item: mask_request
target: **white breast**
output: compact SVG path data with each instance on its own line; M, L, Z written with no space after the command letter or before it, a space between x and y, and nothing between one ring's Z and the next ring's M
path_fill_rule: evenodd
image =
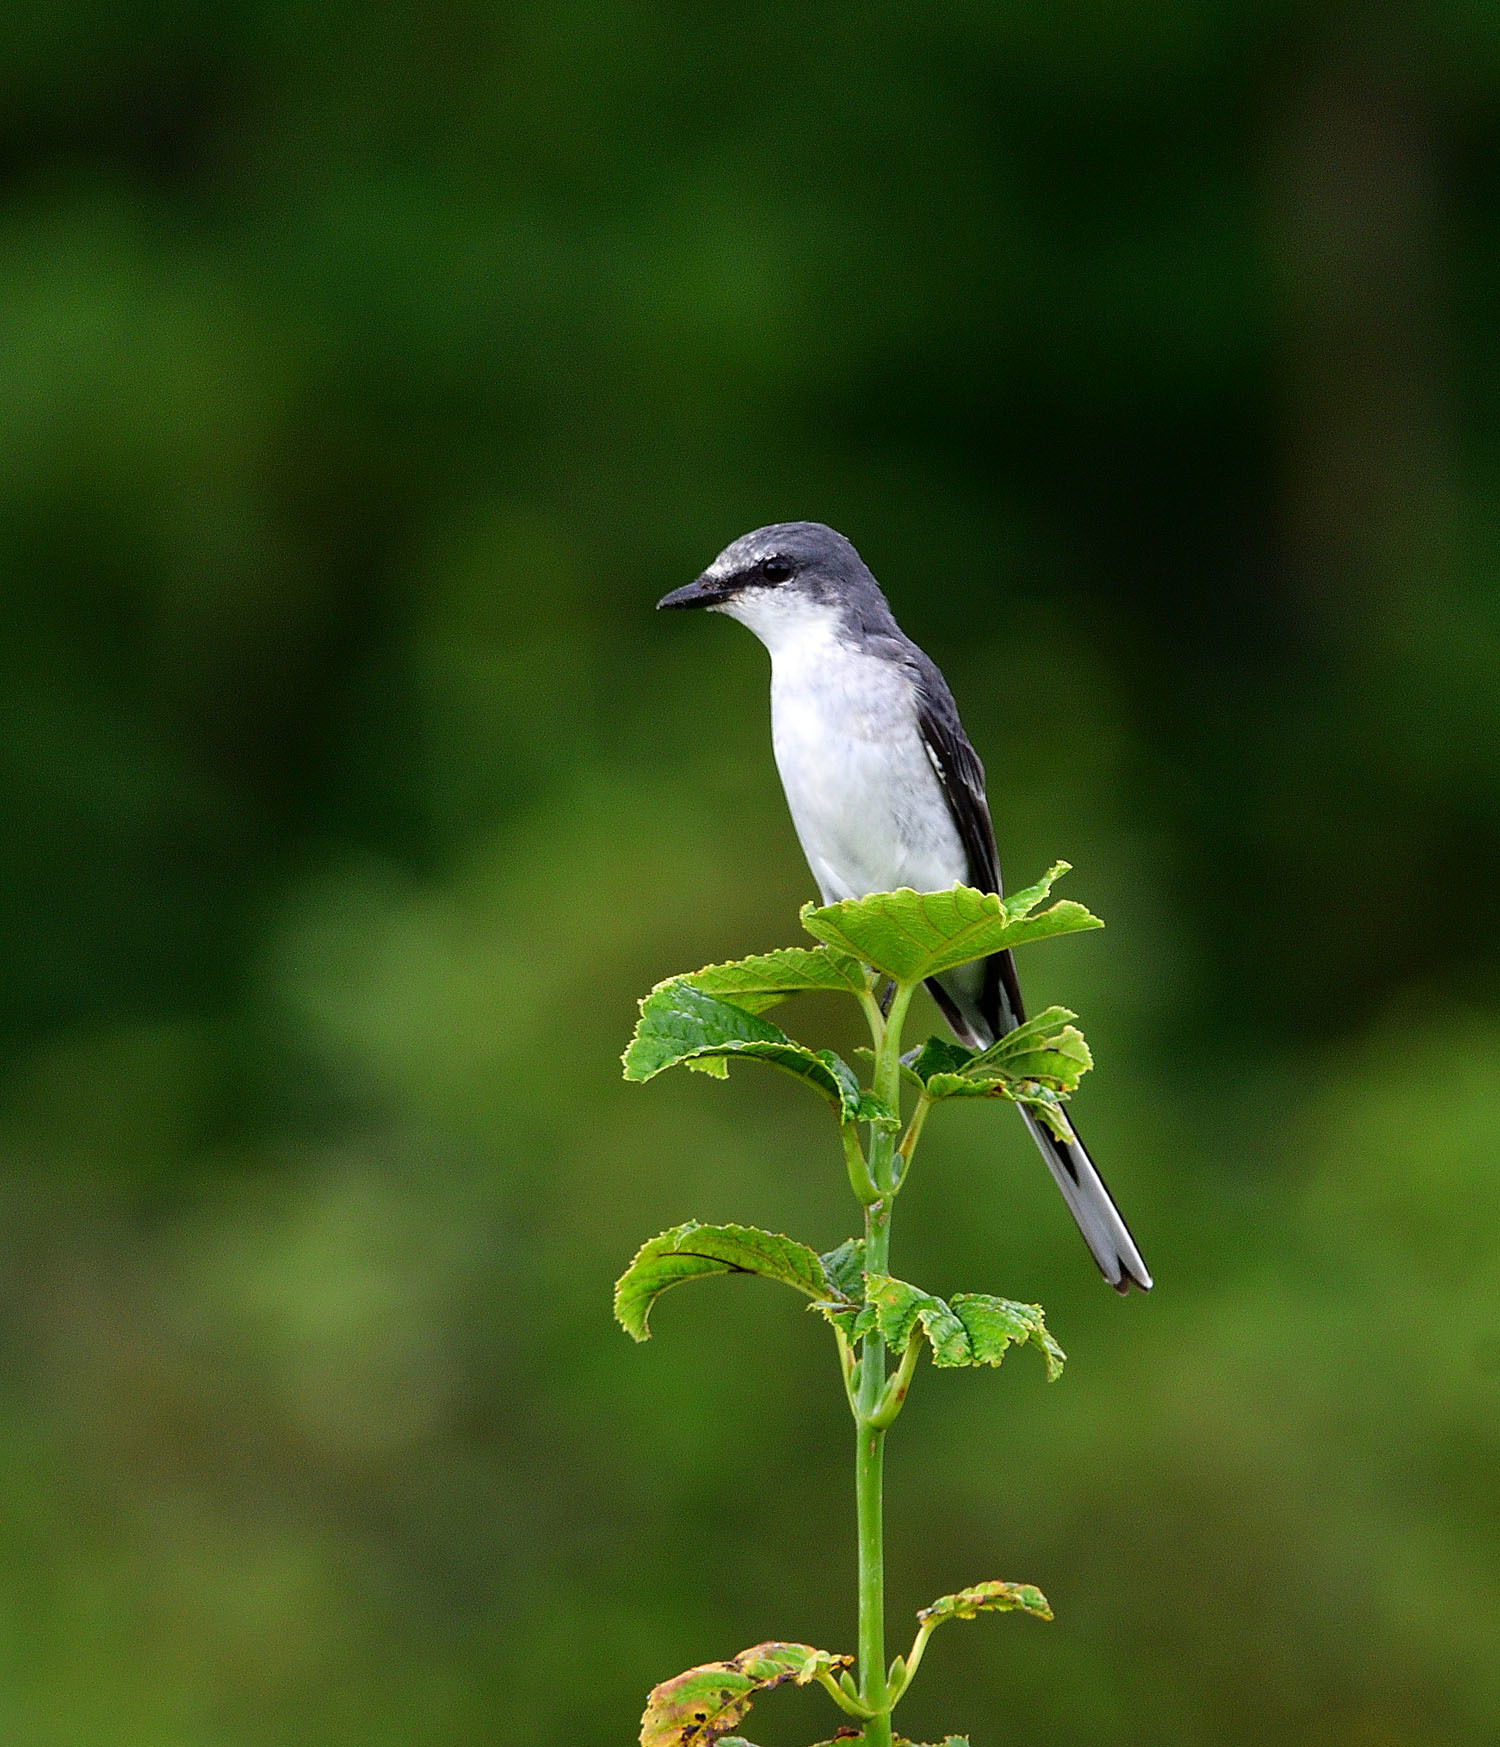
M825 903L905 886L935 891L967 878L967 858L919 732L912 680L898 664L861 653L841 638L835 611L791 598L762 595L733 612L765 641L772 654L772 725L775 756L799 839Z

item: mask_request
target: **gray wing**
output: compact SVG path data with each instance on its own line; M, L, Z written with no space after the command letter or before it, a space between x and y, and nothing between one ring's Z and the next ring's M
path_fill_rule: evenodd
M962 726L953 696L936 665L913 645L911 663L916 685L919 731L947 801L968 860L970 883L979 889L1000 894L1002 887L995 838L986 796L984 767ZM1012 955L1007 951L986 959L979 1008L995 1038L1025 1021L1025 1012Z
M950 691L934 663L913 646L908 657L916 684L919 729L965 848L972 885L998 894L1002 888L982 764L963 729ZM1147 1291L1153 1283L1131 1233L1075 1129L1070 1140L1061 1141L1023 1109L1027 1125L1105 1280L1123 1294L1133 1285ZM1024 1021L1025 1012L1012 956L1008 950L987 958L977 1007L991 1037L977 1037L955 994L934 978L926 986L958 1036L983 1046Z

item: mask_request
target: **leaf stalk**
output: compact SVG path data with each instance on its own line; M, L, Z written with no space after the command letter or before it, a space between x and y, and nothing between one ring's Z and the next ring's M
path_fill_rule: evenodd
M923 1090L897 1150L901 1163L900 1179L904 1180L905 1170L909 1165L934 1100Z
M904 1658L897 1657L891 1666L895 1672L897 1663L903 1664L890 1688L888 1702L892 1709L908 1689L916 1674L931 1635L941 1621L929 1620L921 1623L910 1650Z
M856 1124L846 1120L839 1123L850 1185L857 1200L864 1206L869 1207L881 1199L881 1191L874 1181L859 1137Z
M906 1344L898 1369L888 1379L872 1423L884 1431L892 1424L900 1412L909 1389L923 1342L923 1332L919 1326L914 1328Z
M868 1720L874 1715L859 1698L846 1692L827 1670L817 1669L814 1677L825 1689L839 1707L847 1714L862 1721Z

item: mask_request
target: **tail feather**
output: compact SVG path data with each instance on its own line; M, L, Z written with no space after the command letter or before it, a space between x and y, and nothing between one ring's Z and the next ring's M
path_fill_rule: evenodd
M1076 1131L1068 1141L1059 1141L1031 1112L1022 1106L1023 1117L1105 1281L1123 1295L1133 1286L1145 1292L1154 1284L1131 1233ZM982 986L966 986L962 973L928 981L927 987L954 1033L970 1047L985 1048L998 1036L1020 1024L1025 1014L1008 952L985 961Z
M1085 1241L1106 1282L1123 1295L1133 1286L1146 1292L1154 1284L1125 1221L1077 1134L1068 1142L1059 1141L1028 1109L1021 1112Z

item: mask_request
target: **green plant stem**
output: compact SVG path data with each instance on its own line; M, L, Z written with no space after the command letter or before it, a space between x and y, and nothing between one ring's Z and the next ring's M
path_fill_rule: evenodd
M856 1403L856 1491L859 1562L859 1684L862 1700L873 1714L863 1730L864 1747L892 1747L885 1650L883 1543L883 1461L885 1425L880 1422L887 1381L886 1346L880 1335L870 1334L862 1342ZM895 1142L890 1130L871 1127L869 1143L870 1176L882 1199L865 1207L865 1263L867 1271L884 1274L888 1269L891 1209L895 1185ZM876 1050L874 1093L893 1112L900 1109L900 1040L905 1015L914 990L912 985L898 986L888 1012L880 1022L871 1014L871 1028Z
M892 1737L886 1683L884 1616L882 1491L884 1432L862 1417L857 1426L856 1485L859 1545L859 1665L861 1698L874 1714L865 1725L863 1739L867 1747L891 1747ZM880 1372L884 1370L883 1343L867 1338L864 1362L874 1376L871 1347L880 1346Z

